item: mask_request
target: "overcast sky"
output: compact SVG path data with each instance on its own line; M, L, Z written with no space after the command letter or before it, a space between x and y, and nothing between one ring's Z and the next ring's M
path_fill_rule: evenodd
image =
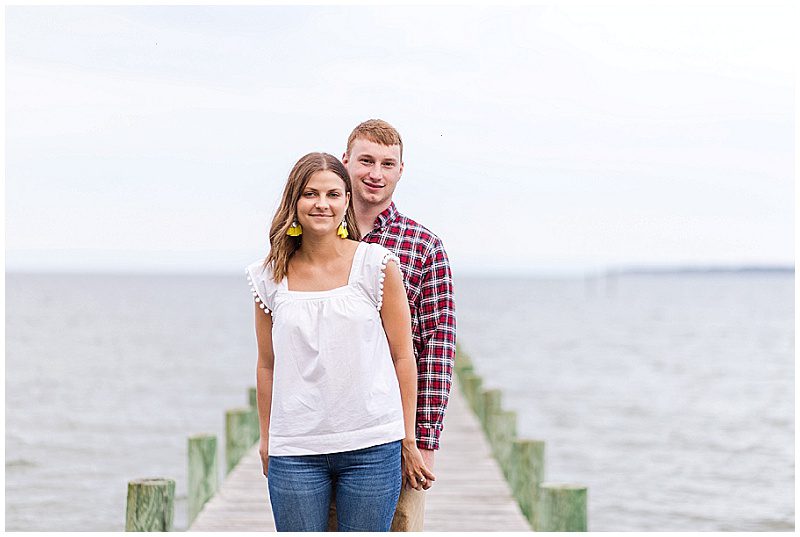
M6 7L6 261L8 270L214 271L235 273L267 251L266 231L291 166L306 152L320 150L341 156L350 130L363 119L381 117L399 128L405 143L405 172L394 197L399 209L441 236L457 273L581 271L630 264L793 264L794 48L795 12L788 7L628 7L615 7L193 7Z

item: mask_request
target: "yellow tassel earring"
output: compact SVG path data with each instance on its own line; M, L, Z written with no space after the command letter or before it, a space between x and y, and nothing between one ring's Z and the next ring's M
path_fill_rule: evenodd
M347 225L345 220L343 220L340 225L337 229L337 234L340 238L345 239L348 237Z
M288 230L287 233L288 236L292 236L294 237L302 235L302 228L295 219L292 224Z

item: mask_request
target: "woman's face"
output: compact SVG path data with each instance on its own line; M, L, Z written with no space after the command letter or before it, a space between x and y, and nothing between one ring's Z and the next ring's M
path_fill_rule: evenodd
M350 194L345 192L345 183L340 177L330 170L322 170L314 173L310 178L302 191L296 207L298 222L302 225L303 233L323 235L327 233L334 233L344 218L349 204Z

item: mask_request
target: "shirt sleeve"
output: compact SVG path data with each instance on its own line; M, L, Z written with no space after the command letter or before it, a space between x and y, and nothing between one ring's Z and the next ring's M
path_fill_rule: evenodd
M424 266L418 310L421 341L421 351L418 356L418 391L416 433L417 444L420 449L439 450L439 440L452 382L452 374L455 352L456 319L452 276L448 258L441 241L437 238Z
M366 255L366 259L364 263L366 273L362 279L365 290L377 309L381 311L383 300L383 292L386 266L390 261L394 261L400 268L400 261L399 257L384 247L378 244L367 244L368 249Z
M272 271L268 268L264 267L262 260L249 265L246 269L247 280L249 284L251 293L255 301L264 312L268 315L274 308L274 297L277 287L272 278Z

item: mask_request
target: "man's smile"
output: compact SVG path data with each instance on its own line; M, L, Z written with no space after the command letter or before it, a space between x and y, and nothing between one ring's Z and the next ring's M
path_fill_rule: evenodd
M374 183L367 180L363 180L362 183L366 185L368 188L373 189L380 189L384 187L385 186L379 183Z

